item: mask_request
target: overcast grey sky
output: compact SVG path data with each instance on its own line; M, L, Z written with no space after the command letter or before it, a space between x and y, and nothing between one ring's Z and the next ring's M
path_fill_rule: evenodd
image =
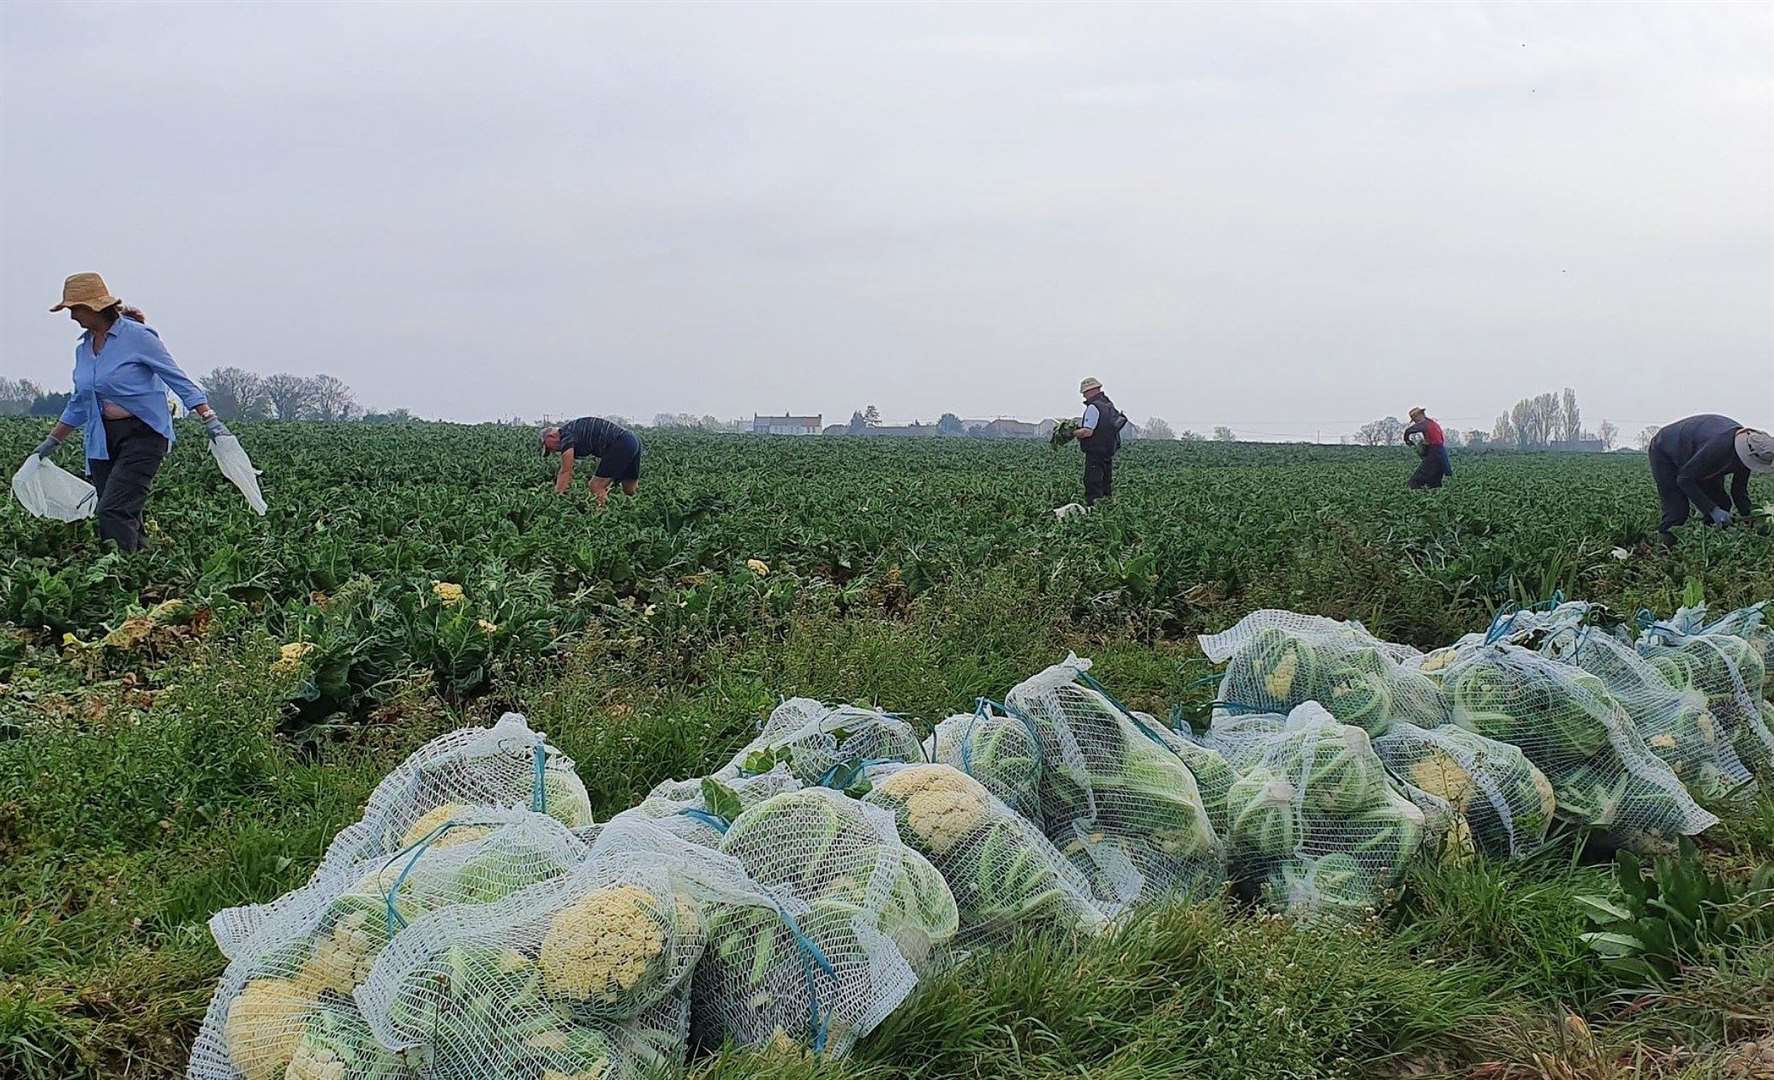
M1082 375L1098 375L1127 411L1201 429L1223 421L1248 434L1337 434L1419 402L1463 427L1482 426L1521 395L1574 385L1592 425L1609 416L1625 429L1702 410L1774 427L1774 5L746 5L50 4L0 4L0 372L64 386L75 327L47 311L67 273L98 269L123 298L143 306L185 368L336 373L368 403L461 420L516 414L824 412L829 423L872 401L890 418L1065 414Z

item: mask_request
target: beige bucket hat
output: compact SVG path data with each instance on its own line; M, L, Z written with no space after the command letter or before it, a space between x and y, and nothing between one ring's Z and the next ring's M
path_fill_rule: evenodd
M121 302L110 292L98 273L77 273L65 279L61 302L49 310L53 313L75 306L84 306L99 312Z
M1755 429L1746 428L1736 434L1735 445L1738 457L1751 471L1761 473L1774 472L1774 435Z
M1093 377L1087 377L1080 382L1080 393L1087 393L1094 389L1101 389L1102 385L1100 381Z

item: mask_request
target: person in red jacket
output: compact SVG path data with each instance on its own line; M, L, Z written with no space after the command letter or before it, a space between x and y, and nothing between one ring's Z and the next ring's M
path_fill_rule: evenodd
M1419 406L1410 410L1411 424L1404 432L1405 442L1417 444L1422 461L1407 482L1410 489L1439 488L1446 477L1451 477L1453 473L1442 427Z

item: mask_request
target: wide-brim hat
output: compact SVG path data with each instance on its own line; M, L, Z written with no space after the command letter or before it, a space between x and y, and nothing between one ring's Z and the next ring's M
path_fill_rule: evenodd
M1080 382L1080 393L1087 393L1093 389L1100 390L1102 386L1101 382L1097 379L1092 377L1087 377Z
M1774 435L1755 429L1746 428L1736 435L1735 446L1738 457L1753 472L1761 473L1774 472Z
M1407 414L1411 416L1426 415L1426 410L1420 406L1410 408Z
M65 279L61 302L50 309L52 314L74 306L84 306L99 312L121 303L110 291L99 273L77 273Z

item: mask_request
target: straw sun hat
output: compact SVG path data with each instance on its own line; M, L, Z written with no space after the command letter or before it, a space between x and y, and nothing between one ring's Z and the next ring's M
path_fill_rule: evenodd
M101 276L96 273L79 273L68 277L64 283L62 301L49 310L53 313L75 306L83 306L100 312L121 302L110 292Z

